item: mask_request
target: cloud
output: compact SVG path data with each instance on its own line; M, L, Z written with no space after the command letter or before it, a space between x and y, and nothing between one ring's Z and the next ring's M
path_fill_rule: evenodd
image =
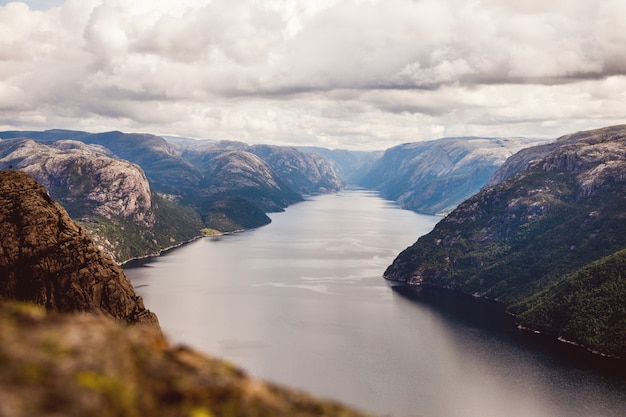
M252 142L315 144L337 147L384 148L398 143L454 134L556 136L575 130L625 122L626 55L622 51L626 36L621 24L626 16L626 3L620 0L541 1L451 0L323 0L299 3L289 0L185 0L175 1L133 0L67 0L56 7L16 2L0 6L0 128L79 128L93 131L114 129L201 137L236 138Z

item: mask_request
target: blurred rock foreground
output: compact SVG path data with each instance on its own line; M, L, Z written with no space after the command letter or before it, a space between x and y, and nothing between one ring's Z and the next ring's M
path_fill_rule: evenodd
M315 399L306 394L249 378L244 372L223 361L211 358L183 347L171 347L161 333L156 316L147 310L118 265L99 251L86 233L71 220L63 208L49 198L44 189L25 173L14 171L0 171L0 417L50 416L186 416L190 417L229 416L358 416L362 414L333 402Z

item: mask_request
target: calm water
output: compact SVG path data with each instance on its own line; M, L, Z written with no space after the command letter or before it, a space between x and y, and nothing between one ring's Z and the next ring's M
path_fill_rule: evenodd
M500 318L498 312L465 306L465 301L440 294L422 294L391 287L380 276L398 253L432 228L439 219L404 211L366 191L347 191L339 195L320 196L288 208L287 212L272 215L272 225L235 235L202 239L126 271L148 307L158 314L162 327L170 339L233 361L255 376L304 389L318 395L335 398L367 411L389 415L436 417L626 416L626 382L622 375L608 376L586 370L520 339Z

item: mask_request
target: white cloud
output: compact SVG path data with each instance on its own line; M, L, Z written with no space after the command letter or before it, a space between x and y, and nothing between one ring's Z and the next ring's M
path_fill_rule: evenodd
M75 128L93 131L113 129L205 137L237 138L251 142L314 144L338 147L384 148L400 142L420 140L451 134L556 136L575 130L625 122L626 95L626 34L621 24L626 16L626 3L622 0L539 1L451 0L324 0L301 2L288 0L71 0L41 4L9 3L0 7L0 128Z

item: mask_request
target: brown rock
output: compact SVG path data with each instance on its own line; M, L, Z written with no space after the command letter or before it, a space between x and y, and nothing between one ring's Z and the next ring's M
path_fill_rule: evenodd
M62 312L83 311L103 314L128 323L157 323L156 316L144 308L142 298L136 295L132 286L120 267L110 258L102 254L95 246L87 233L74 222L59 204L51 200L43 187L27 174L17 171L0 171L0 297L31 302L43 305L49 310Z

